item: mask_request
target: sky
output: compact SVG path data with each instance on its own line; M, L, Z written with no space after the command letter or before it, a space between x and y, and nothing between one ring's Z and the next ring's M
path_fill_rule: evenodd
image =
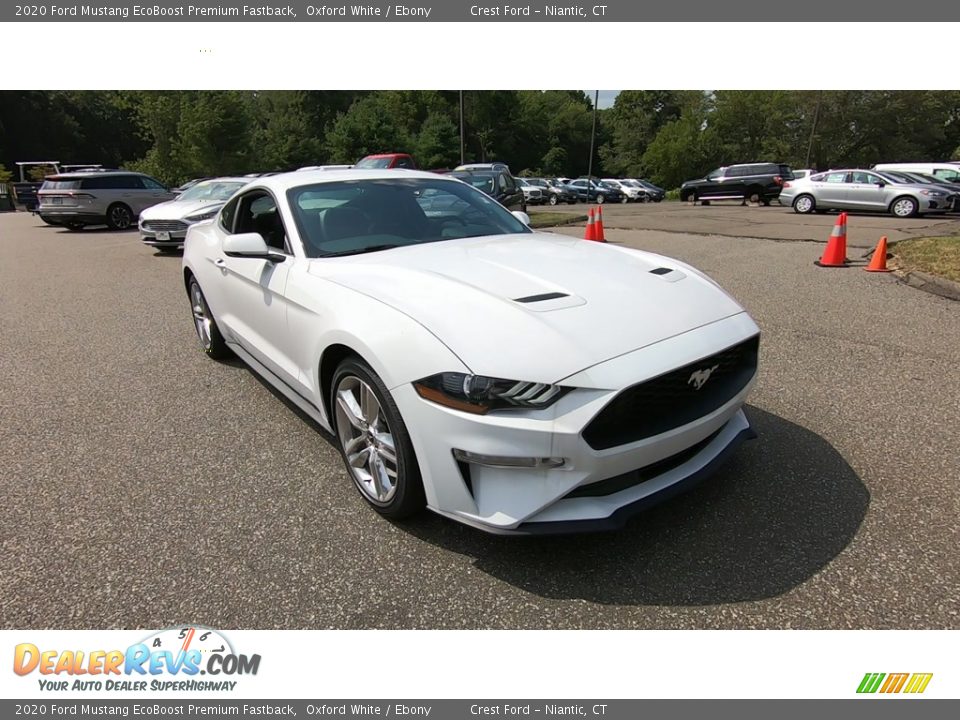
M598 106L600 109L604 109L612 107L616 97L620 91L618 90L600 90ZM587 93L592 103L596 90L585 90L586 95Z

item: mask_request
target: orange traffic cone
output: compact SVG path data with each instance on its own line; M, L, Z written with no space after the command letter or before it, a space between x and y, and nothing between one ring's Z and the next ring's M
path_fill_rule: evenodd
M845 267L847 262L846 257L846 213L841 213L833 229L825 250L821 258L814 263L821 267Z
M584 240L592 241L595 240L595 229L594 212L592 208L590 208L588 214L588 220L585 229Z
M602 206L598 206L596 212L595 233L595 237L594 239L600 242L606 242L602 216Z
M864 269L869 272L893 272L886 266L887 252L887 236L882 236L878 244L869 265Z

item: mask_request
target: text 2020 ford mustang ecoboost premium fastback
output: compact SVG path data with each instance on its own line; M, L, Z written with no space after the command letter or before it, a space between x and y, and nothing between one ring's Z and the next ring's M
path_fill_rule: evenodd
M741 306L706 276L683 263L647 252L531 231L523 220L466 183L436 174L391 169L291 173L257 179L237 193L213 219L189 227L182 268L197 330L206 353L217 359L235 353L337 438L349 473L363 497L383 515L399 519L424 507L493 533L532 533L616 528L634 511L705 477L752 431L741 408L757 374L759 328Z

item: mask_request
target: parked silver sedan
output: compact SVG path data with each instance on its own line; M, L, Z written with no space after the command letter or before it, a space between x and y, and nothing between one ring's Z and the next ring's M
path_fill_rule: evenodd
M785 182L779 200L781 204L792 206L795 212L803 214L833 210L888 212L897 217L910 217L922 214L947 212L950 205L950 194L933 186L904 182L898 178L883 172L855 169L837 169L813 175L807 178Z

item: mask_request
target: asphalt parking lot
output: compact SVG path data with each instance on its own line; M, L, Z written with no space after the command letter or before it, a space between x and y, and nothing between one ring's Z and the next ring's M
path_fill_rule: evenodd
M747 412L759 433L708 483L637 518L621 533L561 538L495 538L428 514L413 522L392 525L367 508L345 474L332 442L239 363L219 364L204 358L196 340L176 257L157 256L131 233L60 231L24 213L0 215L0 409L0 539L0 614L4 628L156 628L187 621L227 628L959 628L960 612L960 482L960 304L916 291L885 275L813 266L821 248L803 240L826 240L834 216L799 217L784 208L696 207L665 203L658 206L611 206L603 210L610 240L682 258L709 273L749 309L763 330L761 375ZM882 228L932 235L954 220L850 217L851 245L871 248Z
M615 204L609 203L603 206L604 225L608 228L646 230L778 240L826 242L839 213L798 215L791 209L774 203L770 206L752 205L742 206L738 201L714 201L708 206L676 202ZM891 242L911 237L960 234L960 214L952 213L904 219L876 213L848 213L848 246L873 249L882 234ZM531 208L532 212L545 211L584 215L588 206L579 204Z

